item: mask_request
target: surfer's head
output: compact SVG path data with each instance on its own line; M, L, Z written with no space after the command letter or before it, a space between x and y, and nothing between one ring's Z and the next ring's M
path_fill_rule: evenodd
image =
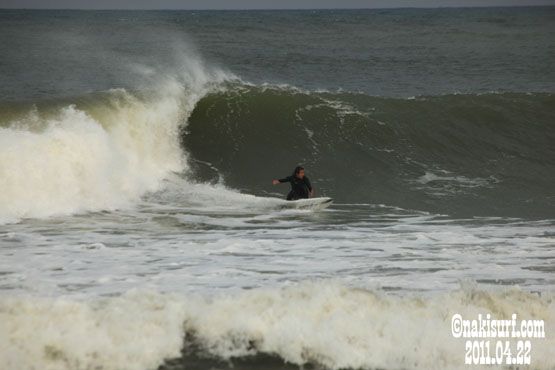
M304 172L305 172L303 167L299 166L297 166L294 171L294 176L295 176L301 179L304 177Z

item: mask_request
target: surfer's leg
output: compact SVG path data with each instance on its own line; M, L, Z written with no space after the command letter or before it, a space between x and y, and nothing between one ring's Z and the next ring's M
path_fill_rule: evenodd
M285 200L291 201L289 200L294 200L296 199L295 195L296 194L292 191L291 190L287 196L287 199Z

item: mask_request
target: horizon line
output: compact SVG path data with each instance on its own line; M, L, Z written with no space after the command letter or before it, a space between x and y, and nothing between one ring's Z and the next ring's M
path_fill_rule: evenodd
M15 8L4 8L0 7L0 10L64 10L87 11L315 11L338 10L387 10L420 9L424 10L437 9L475 9L498 8L525 8L548 7L555 7L555 4L551 5L539 4L534 4L530 5L492 5L456 6L416 7L386 7L364 8L357 7L349 8L340 7L334 8L248 8L212 8L202 9L198 8L194 9L180 8L37 8L33 7Z

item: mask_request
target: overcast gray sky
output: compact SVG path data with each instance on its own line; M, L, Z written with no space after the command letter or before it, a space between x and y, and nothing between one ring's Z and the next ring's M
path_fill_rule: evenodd
M330 8L384 8L407 7L460 7L483 6L518 6L541 5L555 5L555 0L0 0L0 8L62 9L307 9Z

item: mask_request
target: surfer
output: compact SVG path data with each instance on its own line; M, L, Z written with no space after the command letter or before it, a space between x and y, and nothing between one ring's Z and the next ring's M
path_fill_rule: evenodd
M291 190L287 196L287 200L293 200L304 199L309 198L309 193L312 197L314 194L314 190L311 185L309 179L305 176L305 172L303 167L297 166L294 171L292 176L277 180L273 180L273 184L288 182L292 183L291 184Z

